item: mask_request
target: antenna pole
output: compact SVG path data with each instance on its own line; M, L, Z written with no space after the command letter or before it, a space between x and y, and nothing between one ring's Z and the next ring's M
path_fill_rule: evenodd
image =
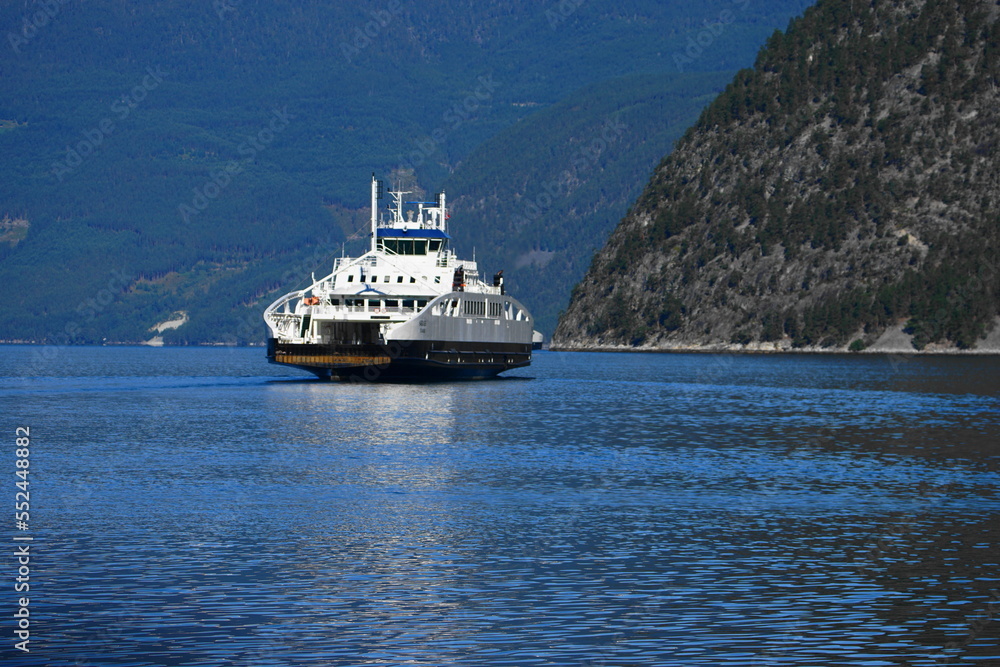
M441 231L446 232L446 222L447 218L446 207L446 201L445 192L442 190L439 195L440 199L440 211L441 221L440 225Z
M377 188L378 184L373 171L372 175L371 190L371 251L374 252L377 246Z

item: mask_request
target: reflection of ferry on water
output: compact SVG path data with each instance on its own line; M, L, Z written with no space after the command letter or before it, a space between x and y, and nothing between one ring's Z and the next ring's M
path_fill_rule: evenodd
M286 294L269 306L263 315L268 328L268 361L305 369L323 378L342 379L352 377L371 379L414 378L487 378L506 370L530 365L534 340L533 318L522 304L505 293L502 271L497 273L490 285L480 279L475 261L459 260L447 244L445 194L439 194L435 202L403 202L404 192L393 192L388 216L379 216L376 203L381 196L381 183L372 177L371 249L361 257L336 259L331 273L306 288Z

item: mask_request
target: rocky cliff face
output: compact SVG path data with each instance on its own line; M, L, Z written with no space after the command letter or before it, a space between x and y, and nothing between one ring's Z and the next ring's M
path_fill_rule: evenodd
M776 33L760 54L754 69L742 71L657 168L645 191L596 257L559 324L552 344L565 348L637 347L641 348L862 349L903 328L916 348L976 348L990 332L1000 311L1000 58L1000 3L995 0L821 0L783 34Z

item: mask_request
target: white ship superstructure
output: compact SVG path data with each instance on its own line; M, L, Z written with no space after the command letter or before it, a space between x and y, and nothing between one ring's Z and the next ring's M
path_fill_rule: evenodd
M358 258L337 258L330 273L304 289L288 293L269 306L263 315L268 328L268 358L270 362L303 368L325 378L339 379L448 378L484 378L531 363L533 318L522 304L505 292L501 270L489 284L480 279L476 261L459 260L449 246L445 193L439 194L434 202L404 201L405 192L391 192L393 200L382 216L377 209L382 184L372 176L371 248Z

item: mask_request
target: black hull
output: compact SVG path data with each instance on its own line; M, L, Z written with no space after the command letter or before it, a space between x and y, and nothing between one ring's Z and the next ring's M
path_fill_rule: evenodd
M269 362L303 369L325 379L363 381L488 379L504 371L531 365L531 344L503 343L463 343L448 341L392 341L388 344L344 345L286 344L269 338L267 354Z

